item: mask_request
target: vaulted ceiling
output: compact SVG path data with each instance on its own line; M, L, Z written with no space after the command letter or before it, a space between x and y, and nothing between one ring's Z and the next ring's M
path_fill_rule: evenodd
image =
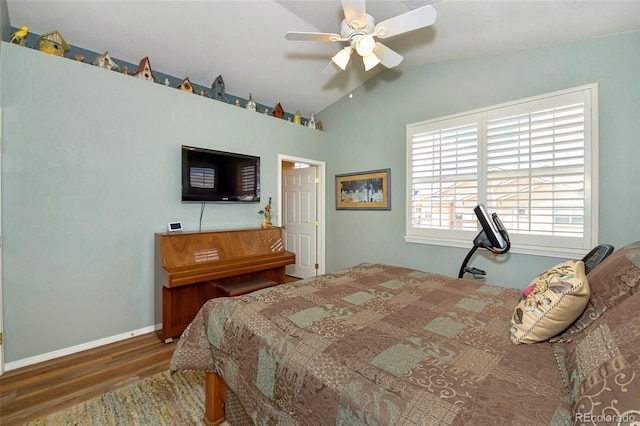
M112 57L136 64L147 55L155 70L207 86L219 75L223 75L228 93L245 98L251 93L257 102L267 105L282 104L286 111L300 110L304 115L320 111L367 80L386 70L381 64L365 73L361 60L353 54L350 68L333 75L321 74L330 59L344 44L333 42L287 41L283 35L288 31L340 33L340 23L344 17L341 2L334 0L235 0L167 0L163 1L137 0L7 0L10 24L14 27L29 26L31 32L38 34L58 30L69 44L100 53L108 51ZM631 31L640 30L640 0L634 0L430 0L368 0L367 11L378 22L428 4L433 5L438 15L434 25L385 40L384 44L404 56L404 61L390 72L401 74L406 67L472 56L487 55ZM387 78L384 84L395 84Z

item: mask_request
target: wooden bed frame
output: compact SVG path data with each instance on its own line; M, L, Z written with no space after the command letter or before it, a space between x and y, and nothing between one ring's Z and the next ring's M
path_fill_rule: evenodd
M226 398L226 385L223 379L215 372L206 372L205 385L205 408L204 423L208 426L220 426L226 419L224 410L224 406Z

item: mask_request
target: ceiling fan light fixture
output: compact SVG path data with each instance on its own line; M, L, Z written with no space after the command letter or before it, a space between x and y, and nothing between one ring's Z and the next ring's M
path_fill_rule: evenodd
M372 53L366 56L363 56L363 64L364 62L365 71L368 71L378 65L381 61L375 54L376 53Z
M429 4L435 0L401 0L405 2L413 2L409 11L384 20L376 25L375 19L365 12L365 2L376 0L341 0L344 16L340 26L340 34L308 32L287 32L285 36L287 40L300 41L348 42L350 46L343 49L336 53L323 71L323 74L335 73L339 69L346 70L354 49L362 57L365 70L369 71L379 64L387 68L392 68L400 64L403 60L402 56L374 39L385 39L403 34L432 25L436 21L437 11Z
M343 70L345 70L350 58L352 51L352 49L349 45L341 50L335 55L332 57L332 61L339 67Z
M375 41L371 35L364 35L359 37L356 43L356 51L360 56L365 57L373 53L375 46Z

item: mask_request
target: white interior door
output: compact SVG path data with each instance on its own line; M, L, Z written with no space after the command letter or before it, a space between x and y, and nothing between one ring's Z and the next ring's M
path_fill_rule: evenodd
M318 227L317 208L317 166L311 166L302 168L286 169L282 171L283 199L283 219L285 246L286 250L296 254L296 264L287 266L287 275L299 278L306 278L314 276L318 273L317 267L318 261L317 255L318 241L317 231Z

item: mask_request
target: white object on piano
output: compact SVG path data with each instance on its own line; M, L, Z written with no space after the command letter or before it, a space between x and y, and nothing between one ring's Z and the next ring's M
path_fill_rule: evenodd
M180 222L169 222L167 226L167 229L168 233L175 233L180 232L183 230L182 223Z

